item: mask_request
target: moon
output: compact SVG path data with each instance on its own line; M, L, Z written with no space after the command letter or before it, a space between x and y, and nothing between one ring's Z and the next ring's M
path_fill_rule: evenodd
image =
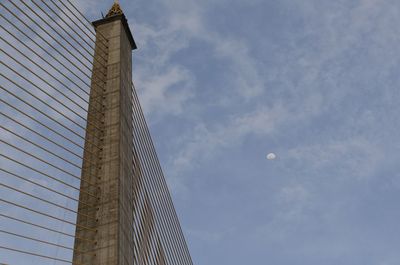
M270 153L267 155L267 159L270 160L275 160L277 157L275 153Z

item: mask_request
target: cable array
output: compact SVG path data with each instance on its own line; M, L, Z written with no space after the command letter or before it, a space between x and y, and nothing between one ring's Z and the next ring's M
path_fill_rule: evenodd
M89 95L103 88L106 82L106 73L97 71L95 77L91 70L95 67L105 68L108 55L108 41L102 36L96 35L93 28L82 14L73 11L79 10L73 3L60 0L11 0L0 2L0 235L0 251L8 255L0 255L0 261L13 264L13 258L25 264L33 258L38 264L72 264L72 252L82 252L74 247L74 239L95 244L95 239L75 237L75 228L95 232L96 228L75 224L78 213L78 204L95 211L94 203L98 198L98 187L93 183L88 183L80 178L81 170L89 170L97 165L86 163L87 168L82 168L82 164L85 160L83 153L101 149L96 144L85 141L88 135L98 133L86 131L86 127L90 124L97 131L101 130L102 115L96 115L97 119L88 121ZM82 194L92 199L81 201ZM82 191L80 185L89 186L87 190ZM103 109L95 109L91 112L100 113ZM94 56L97 50L101 52L101 56ZM1 260L5 256L12 260ZM95 96L94 102L101 102ZM80 253L84 255L94 255L91 253Z
M82 257L93 257L97 244L99 203L107 198L101 197L104 184L99 172L104 172L102 161L105 147L105 113L109 113L105 102L107 92L109 45L108 39L100 32L94 32L90 22L70 0L10 0L0 3L0 232L0 254L4 251L25 262L31 258L39 259L41 264L62 264L89 265L78 261L72 262L72 255ZM119 215L133 222L126 224L119 220L118 225L122 242L126 242L122 248L125 264L178 265L193 265L183 233L156 152L135 88L129 81L121 108L126 108L121 113L122 142L129 152L120 158L127 177L120 180L119 192L123 194ZM44 239L43 234L52 235ZM76 246L90 246L82 248Z
M147 246L143 246L144 242L139 232L148 229L148 220L137 218L138 221L134 223L134 227L136 244L136 257L138 257L137 264L140 264L150 258L156 264L183 264L192 265L193 263L181 228L178 219L155 149L136 91L135 87L132 85L132 116L131 118L134 130L133 133L133 146L134 158L132 162L136 170L140 172L135 175L141 177L134 189L136 208L136 215L152 216L155 220L151 229L154 229L153 234L148 235L151 239ZM147 255L141 254L143 248L148 248ZM167 263L161 263L163 259Z

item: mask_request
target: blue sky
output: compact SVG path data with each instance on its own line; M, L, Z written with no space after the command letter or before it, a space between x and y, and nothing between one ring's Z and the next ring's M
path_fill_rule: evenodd
M134 79L142 99L163 166L174 196L176 205L196 264L258 264L293 265L298 264L391 265L400 264L400 231L398 206L400 182L399 162L399 68L400 6L398 1L383 0L341 1L302 0L260 1L176 1L121 1L140 49L134 52ZM264 158L270 152L276 152L278 159L270 162Z
M400 61L400 2L390 0L282 0L214 1L172 0L136 1L120 0L139 48L133 55L133 76L174 201L195 264L220 265L264 264L283 265L399 265L400 230L398 205L400 185L399 162L400 96L398 72ZM101 11L106 12L111 5L110 0L75 1L91 20L98 19ZM265 156L272 151L278 155L276 160L268 161Z

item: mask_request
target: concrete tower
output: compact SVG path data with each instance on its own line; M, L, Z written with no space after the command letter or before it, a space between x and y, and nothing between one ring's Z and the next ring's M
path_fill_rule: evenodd
M132 125L132 67L131 54L136 46L126 19L117 0L104 19L93 22L96 32L96 39L95 58L93 64L92 83L91 88L81 185L73 261L74 265L82 264L89 265L134 265L133 240L133 207L132 190L134 178L132 160L133 162Z

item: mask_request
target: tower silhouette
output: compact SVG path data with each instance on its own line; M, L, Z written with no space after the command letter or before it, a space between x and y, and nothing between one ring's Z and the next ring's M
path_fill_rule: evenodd
M132 65L131 52L137 48L126 18L117 0L104 18L93 22L96 32L96 43L91 85L80 193L73 260L73 264L114 265L154 264L191 265L192 263L164 177L132 82Z

